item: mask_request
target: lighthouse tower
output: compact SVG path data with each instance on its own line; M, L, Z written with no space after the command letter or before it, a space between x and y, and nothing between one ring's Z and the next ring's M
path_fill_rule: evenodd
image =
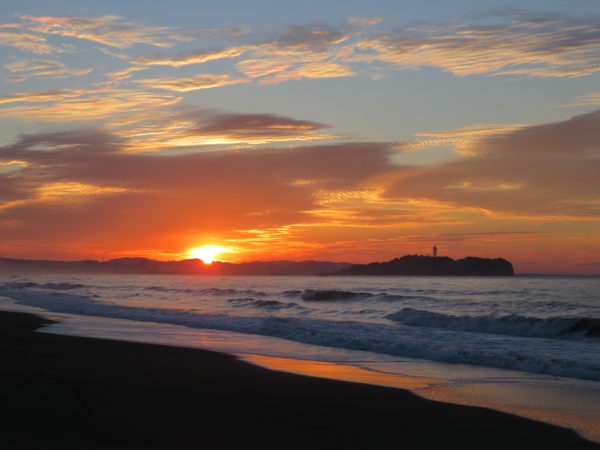
M437 257L437 246L434 245L433 248L433 256L434 258Z

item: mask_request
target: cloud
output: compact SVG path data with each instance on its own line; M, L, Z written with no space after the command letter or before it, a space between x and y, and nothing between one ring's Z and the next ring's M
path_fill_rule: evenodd
M127 151L134 152L144 152L209 146L240 145L259 145L286 142L302 142L332 139L336 137L323 131L328 127L322 124L269 114L224 113L210 110L187 109L182 111L167 112L157 115L152 113L126 117L121 121L115 121L109 124L114 133L128 140Z
M170 78L161 78L138 80L144 89L116 89L109 86L89 90L77 89L64 89L17 93L0 97L0 116L32 121L60 122L71 121L98 121L103 119L103 128L127 140L127 151L142 152L213 146L221 147L229 145L239 146L331 140L338 137L327 132L328 125L269 114L222 113L218 111L189 108L185 109L173 109L181 100L180 96L169 93L158 93L153 90L158 89L179 92L223 86L246 82L226 75L213 75L207 74L182 79Z
M351 68L335 62L319 61L315 62L307 61L301 63L289 61L289 64L285 62L280 62L277 68L261 59L247 60L238 66L243 73L249 76L258 77L268 77L260 80L260 84L275 84L285 81L303 79L333 78L354 76L355 74Z
M69 242L81 242L118 249L131 249L184 246L200 233L233 233L237 230L274 229L287 224L314 220L305 211L314 208L313 189L350 189L386 167L389 163L390 146L386 144L349 144L225 152L162 155L124 153L121 140L107 133L79 131L26 136L14 144L0 149L0 159L25 161L27 165L9 175L0 173L0 228L5 239L41 243L69 236ZM220 117L209 128L240 128L240 118ZM300 178L313 180L317 184L304 185L294 184L289 181ZM46 224L41 230L39 223Z
M241 73L252 78L271 77L264 82L275 83L293 79L312 78L328 78L354 75L353 70L338 59L333 49L348 39L350 35L345 31L321 25L311 26L292 26L277 34L272 38L257 43L232 46L227 48L209 49L172 55L158 54L149 54L133 57L131 67L112 74L113 79L126 79L136 72L152 66L161 66L180 67L205 63L216 60L245 58L237 66Z
M194 52L189 52L176 55L170 55L150 54L138 56L133 59L134 67L164 66L181 67L189 65L200 64L215 60L235 58L250 50L252 46L240 46L222 49L205 50Z
M168 94L159 94L147 91L128 89L108 89L95 89L87 91L75 89L71 90L66 89L55 91L17 94L3 98L0 103L27 102L44 102L35 104L8 107L0 109L0 117L18 118L24 120L31 120L55 122L96 120L112 116L120 116L143 111L154 110L174 105L180 101L179 97Z
M576 223L580 231L566 233L573 238L595 232L600 216L600 137L597 132L600 122L600 110L560 122L528 126L492 133L489 127L477 135L482 149L449 162L426 166L395 165L392 158L398 143L343 143L332 145L305 145L288 148L249 148L237 152L230 144L225 151L195 152L131 153L131 146L153 133L151 127L136 136L88 130L27 135L11 145L0 148L0 164L11 165L10 172L0 171L0 230L9 242L26 242L31 249L53 242L77 242L76 254L91 245L125 252L143 249L184 249L196 244L199 236L209 236L263 256L267 252L307 256L316 254L331 257L342 254L354 259L378 257L399 248L414 252L435 240L448 246L448 251L492 254L512 248L508 242L527 241L541 256L557 235L564 235L562 225ZM197 140L228 136L229 141L260 142L321 133L325 125L270 115L181 110L177 119L189 121L184 131ZM573 248L574 240L559 239L554 249ZM465 130L430 133L444 137L465 134Z
M144 88L153 89L158 89L183 92L220 87L249 82L244 78L235 78L228 74L200 74L193 77L171 78L159 78L141 79L135 80L135 83L141 84Z
M55 78L62 78L72 76L82 76L90 73L95 69L91 68L70 68L60 61L47 59L27 59L25 60L20 60L10 63L4 65L5 70L9 73L9 80L13 82L21 82L34 77L48 76Z
M304 26L290 26L285 31L274 38L266 42L261 46L261 50L280 52L288 52L295 53L299 51L326 51L332 46L346 41L350 36L346 31L323 25L306 25Z
M45 37L35 34L23 31L18 28L14 29L0 27L0 45L16 48L18 50L36 54L47 55L61 53L66 51L62 48L54 46L48 43Z
M112 47L123 49L139 44L143 44L160 47L169 47L178 42L190 40L190 36L166 27L150 26L124 20L118 16L80 17L66 17L50 16L36 17L24 15L21 18L27 28L38 33L88 40Z
M592 93L580 96L579 96L572 102L563 106L593 106L600 105L600 92L592 92Z
M60 101L79 96L84 91L65 89L61 89L57 90L17 93L11 95L0 97L0 105L6 104L23 102L30 103L42 103L54 101Z
M357 26L360 27L364 27L376 25L382 22L383 21L383 17L351 17L346 21L351 25Z
M600 110L561 122L522 127L495 135L481 135L477 143L472 144L477 150L468 157L434 166L416 168L408 174L404 171L397 179L389 174L389 185L383 196L390 199L413 198L424 198L444 202L457 208L477 210L500 217L515 217L539 219L589 219L600 220L600 179L597 175L600 171Z
M347 28L315 25L289 26L267 37L240 27L211 29L177 29L139 24L116 16L82 17L42 17L20 16L21 23L0 25L0 43L40 54L63 53L67 48L50 45L45 36L56 36L80 39L102 44L101 50L131 63L129 67L106 74L113 80L120 81L134 77L136 73L151 67L163 66L176 68L221 60L233 60L238 71L261 84L281 83L287 80L348 77L359 74L375 76L386 70L398 70L433 67L461 76L485 74L514 77L580 77L594 74L600 70L600 21L594 17L579 19L558 15L537 15L521 10L471 19L465 22L429 23L414 24L399 28L356 29L380 23L381 17L351 17ZM140 44L164 48L202 37L203 42L214 36L235 41L232 45L218 48L206 48L174 54L146 53L133 56L123 51ZM82 74L86 69L67 69L63 67L47 69L73 75ZM239 78L234 72L229 72L230 77Z
M457 129L435 132L422 132L416 134L416 140L402 142L398 146L399 149L407 151L414 151L436 146L453 146L457 153L465 155L472 155L484 151L487 144L486 137L493 138L518 130L525 126L517 124L480 124Z
M125 79L137 71L153 66L180 67L223 59L236 60L236 68L247 77L256 79L261 85L299 79L346 77L371 73L375 67L379 71L431 67L435 67L459 76L488 74L499 76L560 77L579 77L593 74L600 70L600 40L598 21L594 17L576 20L565 16L534 16L530 13L515 12L510 14L487 17L467 23L418 24L405 27L359 31L320 25L290 26L268 39L219 49L208 49L172 55L148 54L133 58L131 67L114 74L115 78ZM378 18L353 18L354 24L374 24Z
M370 62L379 61L407 68L414 68L426 66L439 68L460 76L481 74L530 76L535 77L576 77L590 75L600 70L600 22L595 18L577 20L558 16L536 17L520 12L506 17L500 16L500 23L484 23L431 25L427 27L409 27L395 31L388 30L377 36L370 36L355 44L360 53L354 57L356 61Z
M313 26L298 26L290 27L278 36L255 47L251 55L237 64L238 70L248 77L260 79L260 84L270 84L299 79L330 78L352 76L356 75L353 70L337 52L352 35L343 30L325 26L315 25Z

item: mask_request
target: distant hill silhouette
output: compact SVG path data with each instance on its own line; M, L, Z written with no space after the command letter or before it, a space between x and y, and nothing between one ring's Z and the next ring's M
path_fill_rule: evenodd
M455 260L449 257L437 257L418 255L408 255L385 262L376 262L368 264L354 264L347 268L344 268L335 273L341 275L430 275L463 276L510 276L514 275L513 265L508 261L500 258L494 259L471 257Z
M264 275L275 274L300 275L332 273L351 265L347 263L341 263L321 261L258 261L241 263L237 264L217 261L208 265L197 259L192 259L176 261L161 261L145 258L122 258L105 261L86 260L74 261L31 260L0 258L0 273L20 274L25 273L68 273L91 274L174 274L197 275Z

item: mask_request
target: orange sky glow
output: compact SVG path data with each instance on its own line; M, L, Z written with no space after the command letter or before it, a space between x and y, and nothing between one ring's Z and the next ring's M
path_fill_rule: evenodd
M156 5L133 18L128 8L110 14L92 9L82 17L66 12L5 11L0 22L1 87L0 94L0 257L60 259L108 259L135 255L163 260L198 258L204 261L297 260L312 259L352 262L382 261L406 254L428 254L435 243L441 255L499 257L511 260L517 272L600 273L600 40L593 17L561 11L520 11L488 18L467 13L459 25L443 6L436 21L426 26L418 12L406 12L413 22L407 24L398 10L366 17L353 10L324 12L318 25L300 13L296 26L278 16L268 28L259 20L200 27L184 18L163 25Z

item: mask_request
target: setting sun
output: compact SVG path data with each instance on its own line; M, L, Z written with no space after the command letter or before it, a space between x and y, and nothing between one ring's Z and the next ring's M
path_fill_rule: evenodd
M215 245L208 245L200 247L193 248L188 251L189 256L192 258L196 258L202 260L206 264L210 264L214 261L216 256L222 253L227 253L231 251L229 248Z

